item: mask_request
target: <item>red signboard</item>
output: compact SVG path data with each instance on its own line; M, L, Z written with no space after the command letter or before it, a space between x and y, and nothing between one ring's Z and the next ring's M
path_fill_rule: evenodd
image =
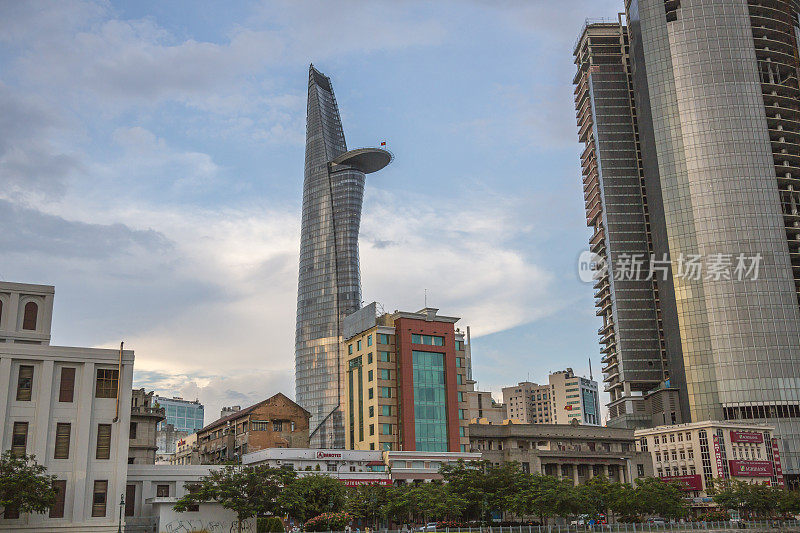
M684 491L703 491L701 475L697 474L698 475L685 475L661 477L660 479L665 482L677 482L681 484Z
M771 462L767 461L735 460L730 460L729 462L730 472L732 476L743 477L771 477L773 474L773 467Z
M351 487L363 485L391 485L392 481L386 478L378 479L365 479L346 479L342 480L345 486Z
M717 473L719 478L724 478L723 466L721 456L720 440L718 436L714 434L713 438L715 458L717 467Z
M776 438L772 438L773 456L773 461L775 472L777 479L779 485L785 486L785 482L783 476L780 456L778 444L778 440Z
M731 442L738 443L763 443L763 434L758 432L743 431L739 431L731 430L730 433Z

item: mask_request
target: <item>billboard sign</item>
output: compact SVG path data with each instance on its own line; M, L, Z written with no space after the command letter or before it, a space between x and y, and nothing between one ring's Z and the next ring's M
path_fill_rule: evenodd
M731 442L738 443L760 443L764 442L762 433L758 432L745 431L732 430L730 433Z
M681 484L684 491L703 491L701 475L697 474L695 475L685 475L661 477L660 479L665 482L676 482Z
M741 477L771 477L773 474L773 467L770 461L735 460L730 460L729 463L730 471L732 476Z

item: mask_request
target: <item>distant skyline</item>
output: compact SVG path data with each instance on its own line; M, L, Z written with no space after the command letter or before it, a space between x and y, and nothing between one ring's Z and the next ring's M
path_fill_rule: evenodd
M202 401L211 420L222 405L254 403L279 391L294 397L294 334L308 63L312 62L332 78L350 147L388 145L396 160L385 171L367 178L360 244L363 300L380 302L386 310L417 310L427 303L473 327L473 371L481 389L494 391L527 378L543 383L549 372L569 367L586 376L589 356L599 377L598 319L594 314L591 287L579 281L575 264L587 242L572 94L572 49L586 16L605 16L623 9L620 0L526 1L473 1L453 2L321 2L241 2L223 6L210 2L4 2L0 13L0 280L56 285L53 344L116 347L121 339L136 352L135 386Z

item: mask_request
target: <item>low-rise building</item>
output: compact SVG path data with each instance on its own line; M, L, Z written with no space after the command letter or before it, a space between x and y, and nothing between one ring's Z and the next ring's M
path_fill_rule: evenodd
M471 452L441 452L407 451L385 451L383 459L391 474L391 479L394 484L398 484L418 482L426 482L443 479L440 473L440 467L450 463L477 461L482 459L481 453Z
M200 460L202 464L212 464L240 460L244 454L267 448L307 448L309 443L309 425L310 413L282 393L278 393L267 399L211 423L197 432Z
M680 482L691 496L701 499L707 496L708 488L714 479L730 479L784 486L778 440L773 437L773 427L767 425L725 421L703 421L636 430L637 445L639 450L651 456L656 477Z
M178 441L190 434L194 433L203 428L204 424L204 406L197 399L192 401L177 397L168 397L156 395L153 400L159 407L164 408L166 418L158 424L156 442L158 447L157 454L157 462L164 463L172 463Z
M397 311L378 315L375 302L345 318L343 324L342 367L346 449L453 452L466 451L469 443L469 412L466 393L473 389L468 382L468 365L464 334L454 326L460 318L439 315L437 309L426 308L414 313Z
M468 406L470 423L501 424L508 418L507 413L506 404L496 402L493 397L491 392L485 391L480 391L470 390L465 392Z
M158 407L154 401L154 394L151 390L148 394L143 388L132 391L130 428L129 433L129 441L128 464L155 464L157 447L157 427L165 418L165 411L163 407Z
M633 430L571 424L565 425L543 424L512 424L501 425L473 424L470 428L471 451L481 453L482 458L495 464L506 462L519 462L524 472L545 474L573 480L576 485L601 474L613 481L630 482L637 478L653 476L652 462L649 454L637 451Z
M176 443L176 452L170 459L170 464L185 465L200 465L200 456L197 437L197 433L193 433L181 439Z
M0 530L28 532L60 531L113 532L118 528L118 502L124 497L128 454L134 355L132 351L54 346L50 345L50 335L54 289L50 286L0 282L0 448L20 454L35 455L38 463L46 466L48 474L56 476L56 502L47 513L18 515L14 509L5 508L0 515Z
M222 467L218 465L129 465L128 470L124 513L125 517L125 532L130 533L148 533L156 531L178 532L207 531L238 531L238 523L236 513L215 502L201 503L185 512L177 512L173 508L178 499L187 494L187 484L198 483L201 478ZM242 526L242 531L255 532L255 518L250 518Z
M246 454L241 458L244 465L266 465L277 468L286 468L296 471L298 476L317 474L325 475L339 479L347 486L354 486L368 484L391 484L390 478L381 451L328 449L270 448Z

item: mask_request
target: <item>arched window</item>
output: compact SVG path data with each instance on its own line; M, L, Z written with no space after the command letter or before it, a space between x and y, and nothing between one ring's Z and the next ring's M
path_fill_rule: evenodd
M36 330L37 326L38 312L38 305L34 302L29 302L25 305L24 312L22 330Z

